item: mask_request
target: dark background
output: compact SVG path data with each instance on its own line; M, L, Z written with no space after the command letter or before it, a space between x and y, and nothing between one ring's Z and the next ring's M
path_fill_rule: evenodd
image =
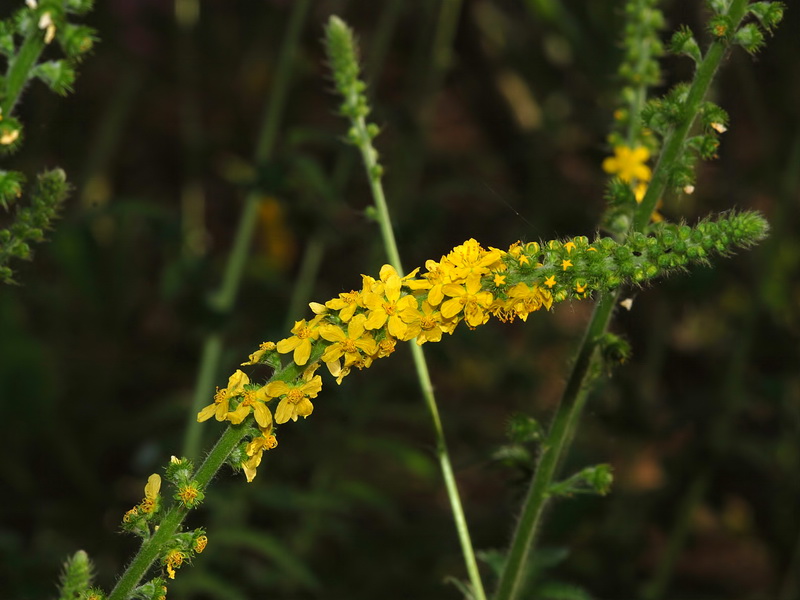
M461 5L449 69L437 74L430 54L439 15L439 2L313 1L302 35L273 158L263 165L251 162L264 104L271 96L278 55L293 2L201 2L198 22L181 22L168 0L107 0L86 19L103 39L81 67L74 95L61 100L40 84L30 85L18 110L28 136L22 152L2 164L32 175L46 167L63 166L75 188L63 214L32 264L16 264L19 285L0 288L0 597L22 600L54 597L60 563L77 549L86 549L98 566L97 582L108 589L136 548L136 539L118 534L121 515L140 500L146 479L182 447L203 340L213 330L224 334L218 386L261 341L281 339L308 300L321 301L360 285L359 273L376 273L384 260L377 226L363 214L371 199L355 150L341 142L348 125L339 117L321 46L323 22L336 12L359 32L364 63L373 70L373 118L384 130L376 142L386 169L385 184L404 265L412 269L472 236L487 245L594 233L603 207L605 140L615 103L622 20L621 2L466 1ZM691 221L732 207L762 210L773 226L772 236L758 247L635 292L633 311L618 313L613 330L629 339L634 357L593 392L564 473L603 461L614 465L616 480L611 495L561 500L549 510L540 542L543 571L534 587L562 582L607 600L638 598L663 561L677 528L686 532L663 599L800 599L800 442L798 179L800 172L800 11L792 5L775 36L754 60L739 49L725 62L712 97L732 115L717 161L701 166L695 195L666 198L665 216ZM433 436L406 347L337 387L329 378L310 419L281 428L279 448L267 456L253 485L223 470L187 526L208 528L209 548L179 573L169 598L459 598L446 576L464 577L460 553L433 451ZM505 548L528 476L493 459L512 413L524 412L546 423L562 390L568 362L590 314L592 301L565 303L522 322L462 331L426 349L476 549ZM222 318L209 308L208 296L218 286L245 196L252 189L264 195L257 235L234 312ZM700 1L665 2L669 32L683 22L701 32L706 13ZM690 76L689 59L665 59L665 86ZM208 445L223 428L213 420L202 427ZM311 286L296 302L292 300L297 282Z

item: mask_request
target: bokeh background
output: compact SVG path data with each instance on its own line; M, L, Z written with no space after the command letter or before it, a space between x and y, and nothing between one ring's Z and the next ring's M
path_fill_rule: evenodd
M74 94L62 100L40 85L29 86L19 111L28 135L22 152L2 164L32 175L46 167L63 166L75 188L55 228L30 264L16 264L19 285L0 288L0 598L22 600L53 597L61 562L77 549L86 549L98 566L97 583L109 588L136 548L136 540L118 533L122 514L141 499L144 482L184 444L203 341L217 333L224 341L217 385L263 340L280 340L311 299L321 301L360 285L360 273L375 273L384 262L378 229L365 210L371 199L355 150L346 144L321 46L322 26L330 14L340 14L357 30L369 78L390 206L404 264L416 267L472 236L489 246L578 234L593 236L603 207L605 139L616 101L623 3L543 0L313 1L303 18L301 41L293 58L286 102L269 161L253 161L263 112L271 104L283 37L300 1L106 0L87 19L103 39L82 65ZM800 244L797 236L800 164L800 10L790 5L784 23L757 58L737 50L727 61L712 95L732 116L716 161L702 166L694 195L665 198L664 215L689 221L731 207L761 209L773 225L773 236L757 248L636 291L632 310L618 312L613 330L629 339L634 356L594 391L564 473L600 462L612 463L617 475L612 495L561 500L547 512L530 598L800 599ZM460 598L448 577L464 578L457 540L433 452L433 435L406 348L323 392L310 419L281 428L279 448L267 456L253 485L223 470L188 525L207 527L208 550L178 574L170 598ZM569 359L591 312L591 301L564 304L521 322L462 331L426 349L476 548L505 548L529 473L496 459L511 415L524 412L546 424L561 393ZM209 300L219 284L245 198L251 192L261 197L256 235L234 311L220 315ZM706 12L700 0L665 1L668 31L685 22L701 33ZM690 76L689 60L668 58L662 88ZM201 429L207 445L222 431L214 420ZM573 595L553 596L557 584ZM2 17L17 3L3 2Z

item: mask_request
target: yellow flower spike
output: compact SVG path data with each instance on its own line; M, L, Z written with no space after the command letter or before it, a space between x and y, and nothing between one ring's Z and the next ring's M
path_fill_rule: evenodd
M562 261L562 267L565 272L568 268L573 266L573 264L571 260L565 259L563 260Z
M608 157L602 162L602 167L605 172L613 175L615 174L624 182L630 182L635 179L641 181L649 181L652 175L651 169L645 164L650 157L650 152L646 147L640 146L633 149L623 146L618 146L614 148L615 157Z
M553 274L544 281L544 284L549 288L553 288L556 284L556 280Z
M274 398L282 398L275 412L275 422L280 425L290 420L295 421L301 416L305 418L313 412L313 405L309 399L317 396L322 387L321 377L317 375L312 377L310 381L288 383L281 381L274 381L267 384L267 393Z
M312 345L312 341L318 339L319 333L316 328L323 315L319 315L309 322L305 320L296 321L294 326L291 331L294 335L278 342L276 346L278 352L282 354L293 352L293 360L297 365L302 366L306 364L311 353Z

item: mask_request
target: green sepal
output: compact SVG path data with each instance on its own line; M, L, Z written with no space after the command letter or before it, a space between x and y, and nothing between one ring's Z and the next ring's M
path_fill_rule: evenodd
M670 51L675 54L682 54L690 57L698 65L702 60L702 54L698 44L694 37L692 31L685 25L679 28L673 35L670 41Z
M527 415L521 414L517 414L512 416L508 423L506 430L506 434L510 442L514 444L521 444L538 443L544 438L545 432L541 424L537 420Z
M22 173L14 171L0 171L0 205L6 210L15 203L18 198L22 196L22 189L25 181L25 177Z
M733 42L743 47L749 54L754 54L763 47L765 40L764 35L756 23L747 23L738 30L733 37Z
M588 467L573 475L567 479L560 482L555 482L551 484L548 490L548 495L553 496L571 496L575 494L594 494L605 495L609 493L613 480L612 467L608 464L601 464Z
M10 23L6 21L0 21L0 54L9 57L14 55L16 48L14 41L14 30Z
M72 91L72 86L76 77L75 71L67 59L44 62L39 64L31 71L31 76L38 78L48 85L52 91L59 95L64 96Z
M94 575L94 569L86 551L80 550L74 554L65 561L60 579L58 600L74 600L80 597L81 594L89 589Z
M780 23L783 18L783 14L786 7L782 2L754 2L748 6L747 11L755 17L756 17L765 31L770 32Z
M78 60L92 49L97 41L97 34L96 30L90 27L82 25L76 25L67 23L62 28L58 30L57 38L62 49L69 59Z
M164 598L166 591L166 579L162 577L157 577L137 587L131 594L131 599L144 600L161 600Z
M167 465L165 469L165 478L176 486L186 485L193 477L195 469L192 461L188 458L182 457L180 459L173 457Z

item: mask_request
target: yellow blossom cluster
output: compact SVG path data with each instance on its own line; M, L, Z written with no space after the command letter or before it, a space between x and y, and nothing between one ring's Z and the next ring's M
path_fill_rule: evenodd
M471 238L437 261L427 260L425 273L417 269L402 277L390 264L381 267L378 278L362 274L361 289L343 293L323 304L310 303L314 318L296 321L290 336L275 343L265 341L244 365L256 364L271 356L290 355L294 364L304 369L290 381L281 381L279 372L265 385L253 384L244 372L238 370L230 377L227 388L217 390L213 402L199 412L198 422L213 418L239 425L252 413L261 434L246 445L247 459L241 464L248 481L252 481L264 451L276 447L274 425L310 415L314 409L312 401L322 389L322 379L314 373L323 364L338 383L354 369L368 368L375 360L393 354L397 341L438 342L462 321L471 329L483 324L493 316L508 322L518 317L525 320L530 313L551 306L554 299L551 289L557 282L553 274L539 284L521 281L520 271L543 266L535 261L541 247L535 242L524 245L518 242L505 251L494 248L486 249ZM559 273L572 267L572 260L564 259L558 265ZM576 247L572 241L563 246L566 256ZM577 294L584 292L585 283L574 288ZM277 399L274 415L270 406Z
M616 175L621 181L630 185L637 203L641 203L648 189L648 183L652 176L652 171L646 163L650 158L650 151L645 146L630 147L622 145L614 147L614 156L605 158L602 164L603 171L612 175ZM654 222L660 222L664 218L656 210L651 217ZM661 200L658 201L657 210L661 205Z

